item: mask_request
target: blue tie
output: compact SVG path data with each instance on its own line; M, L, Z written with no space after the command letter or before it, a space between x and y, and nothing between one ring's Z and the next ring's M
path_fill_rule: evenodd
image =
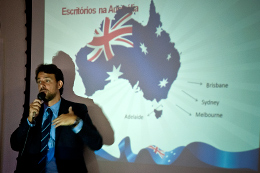
M46 164L44 163L46 163L48 148L49 150L48 143L48 142L50 138L51 122L53 114L50 108L47 109L48 115L48 116L46 120L44 122L42 126L41 137L42 135L41 142L41 157L42 155L40 162L39 160L39 164L42 163Z

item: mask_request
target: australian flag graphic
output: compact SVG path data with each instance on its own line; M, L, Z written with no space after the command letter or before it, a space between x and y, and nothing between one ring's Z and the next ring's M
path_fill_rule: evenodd
M169 34L162 29L162 24L160 20L160 15L156 13L154 4L152 0L150 7L150 16L146 27L131 18L134 14L133 8L128 7L124 7L116 12L114 19L105 18L101 24L100 27L95 30L95 35L91 42L87 43L86 46L80 49L76 56L76 63L78 67L78 71L86 88L86 95L91 96L98 90L103 90L105 85L118 78L128 79L132 87L137 85L142 90L144 98L151 101L155 100L158 102L162 99L166 99L169 90L172 84L176 80L180 64L180 53L175 49L174 44L170 40Z

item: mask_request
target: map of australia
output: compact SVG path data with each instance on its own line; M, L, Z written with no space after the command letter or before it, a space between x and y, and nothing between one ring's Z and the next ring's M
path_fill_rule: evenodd
M175 48L174 43L170 42L169 34L162 29L162 24L160 20L160 15L156 13L153 1L151 1L150 8L150 16L147 25L143 26L132 18L134 14L133 8L124 7L116 12L114 19L105 18L101 24L100 27L95 30L95 35L92 40L84 47L80 49L76 56L76 63L78 67L78 71L86 88L85 95L92 96L96 91L103 90L106 85L121 78L122 79L127 79L136 93L141 92L146 100L158 102L163 99L166 99L171 86L177 77L180 66L180 57L179 53ZM158 112L156 112L156 117L159 118Z

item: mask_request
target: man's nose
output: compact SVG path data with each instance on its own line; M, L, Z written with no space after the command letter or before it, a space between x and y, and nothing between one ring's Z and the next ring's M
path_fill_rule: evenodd
M40 90L45 89L45 82L41 82L39 85L39 88L42 89Z

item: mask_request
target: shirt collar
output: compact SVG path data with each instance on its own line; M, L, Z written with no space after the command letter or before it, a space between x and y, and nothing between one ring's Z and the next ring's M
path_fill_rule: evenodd
M52 110L53 114L58 115L59 110L61 101L61 98L59 101L50 107L48 107L48 106L44 104L44 111L48 110L46 109L49 108Z

